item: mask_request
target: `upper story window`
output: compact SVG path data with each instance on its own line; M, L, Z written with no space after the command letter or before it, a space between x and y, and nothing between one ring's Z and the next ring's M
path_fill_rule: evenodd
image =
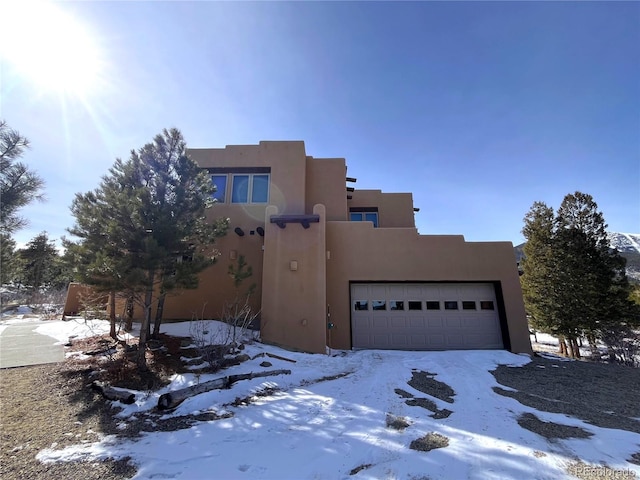
M216 189L212 196L215 200L221 203L224 203L226 199L226 193L227 175L212 175L211 178L212 182Z
M244 167L238 168L210 168L211 180L216 189L212 196L217 202L243 204L251 203L258 204L267 204L269 200L270 168L248 168Z
M378 215L377 208L367 208L355 207L350 209L350 221L368 221L373 223L374 227L378 227Z
M267 203L269 190L269 174L232 174L231 203Z

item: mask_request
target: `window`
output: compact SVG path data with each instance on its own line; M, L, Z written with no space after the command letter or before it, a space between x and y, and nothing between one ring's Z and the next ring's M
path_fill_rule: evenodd
M426 304L427 310L440 310L440 302L438 301L427 301Z
M354 304L354 310L359 311L368 310L368 302L366 301L355 301Z
M350 210L350 221L367 221L373 223L374 227L378 227L378 212L372 209L358 208L354 208Z
M411 310L422 310L422 302L420 301L409 301L408 304L408 309Z
M404 310L404 302L402 301L391 301L389 302L390 308L390 310Z
M475 301L464 301L463 300L462 305L463 310L476 310L476 305Z
M386 302L384 301L374 301L376 300L372 301L372 308L374 311L377 310L386 310Z
M212 195L213 199L221 203L224 203L226 199L226 193L227 175L212 175L211 177L212 183L216 190Z
M457 301L446 301L444 302L445 310L458 310L458 305Z
M231 203L268 203L269 183L269 174L232 174Z
M481 310L494 310L494 302L492 301L482 301L481 300L480 305Z
M262 174L260 175L253 175L252 190L251 203L268 203L269 181L269 175Z

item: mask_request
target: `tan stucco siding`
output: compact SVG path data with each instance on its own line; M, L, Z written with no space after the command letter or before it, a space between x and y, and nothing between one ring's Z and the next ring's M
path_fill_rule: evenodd
M283 229L271 223L266 223L262 300L261 335L265 342L286 346L314 353L324 353L326 345L326 309L325 210L323 205L317 205L312 212L320 216L320 222L311 224L306 230L299 223L290 223ZM276 214L277 208L269 206L266 213L267 219Z
M228 146L224 149L189 149L187 154L202 168L244 168L267 167L271 168L270 181L269 204L277 206L280 213L284 214L305 212L306 156L304 142L300 141L285 142L271 141L263 141L258 145ZM230 209L238 205L229 205Z
M415 223L413 207L412 193L384 193L379 190L356 190L350 194L353 198L348 201L348 208L359 208L376 207L378 211L379 228L411 228L415 227Z
M312 157L307 157L306 198L306 213L311 213L315 204L323 204L326 209L327 221L344 221L348 219L347 212L346 167L344 159L316 159Z
M370 223L346 222L327 222L327 248L330 258L327 262L327 300L330 306L335 327L332 333L333 348L351 349L349 281L386 281L447 282L499 282L504 296L504 306L512 351L530 353L531 349L519 281L511 242L467 243L462 236L419 236L415 229L375 229Z

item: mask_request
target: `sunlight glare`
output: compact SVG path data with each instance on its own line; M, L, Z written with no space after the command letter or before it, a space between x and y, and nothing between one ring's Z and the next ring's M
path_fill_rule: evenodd
M100 50L91 33L81 23L54 4L42 2L10 2L3 6L3 16L12 20L4 24L0 47L2 56L11 63L22 78L34 84L43 90L84 97L98 90L100 80L103 74L103 63Z

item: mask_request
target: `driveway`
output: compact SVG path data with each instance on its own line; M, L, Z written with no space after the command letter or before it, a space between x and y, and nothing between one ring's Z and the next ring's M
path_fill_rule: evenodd
M56 345L57 340L51 337L35 332L36 328L44 323L39 321L29 321L31 322L20 324L0 325L0 368L6 368L59 362L65 360L63 345Z

